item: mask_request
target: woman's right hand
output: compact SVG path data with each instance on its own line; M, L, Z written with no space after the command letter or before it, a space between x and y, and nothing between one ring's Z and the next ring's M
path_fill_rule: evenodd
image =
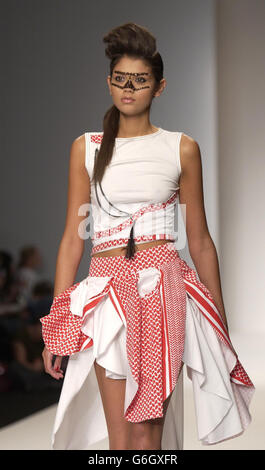
M56 356L56 358L53 365L52 364L53 353L48 350L46 346L45 345L42 355L44 363L44 368L46 373L50 374L53 377L58 380L58 379L63 378L63 371L64 370L60 369L62 358L64 356Z

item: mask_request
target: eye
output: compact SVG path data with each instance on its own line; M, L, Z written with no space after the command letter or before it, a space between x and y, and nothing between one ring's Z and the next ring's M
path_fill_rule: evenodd
M120 81L121 81L125 78L123 76L117 75L116 77L115 75L115 80Z
M143 77L136 77L136 81L138 82L139 81L141 83L145 83L146 81L147 80Z

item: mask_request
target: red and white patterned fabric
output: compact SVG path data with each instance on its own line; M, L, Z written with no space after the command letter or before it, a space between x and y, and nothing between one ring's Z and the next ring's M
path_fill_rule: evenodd
M122 256L92 258L88 278L68 289L55 298L49 315L41 318L44 343L50 351L58 355L70 355L88 348L93 348L93 339L85 333L85 326L97 304L107 295L109 295L117 314L126 326L127 334L127 353L132 375L139 388L135 397L125 414L125 420L136 422L163 416L162 408L163 402L172 391L176 383L184 350L185 328L185 293L177 251L160 248L152 251L143 250L131 261Z
M105 251L115 247L126 246L128 242L129 238L120 238L118 239L114 239L110 241L109 240L92 246L91 254L94 255L95 253ZM147 243L151 241L158 240L170 240L175 241L175 237L172 234L168 233L169 234L160 234L146 235L142 235L135 237L134 238L135 243Z
M84 448L108 434L103 419L102 404L97 403L101 426L93 435L92 410L88 410L86 426L79 440L71 435L77 414L72 407L77 403L78 392L85 381L85 373L77 375L78 389L73 389L74 374L78 374L77 364L87 354L91 355L82 366L87 368L86 375L90 374L94 360L104 365L110 377L127 379L124 413L124 420L138 422L163 416L163 402L175 389L179 379L181 363L186 363L188 375L193 384L198 436L203 445L217 443L241 434L252 420L248 409L255 387L239 360L219 311L208 289L199 281L195 272L180 256L173 243L169 242L148 249L137 251L132 259L127 259L123 256L105 257L92 257L88 277L72 286L54 298L50 313L41 318L43 339L46 346L54 355L70 356L57 413L53 434L53 448ZM171 440L169 427L163 432L168 438L163 441L164 448L181 448ZM79 409L85 409L79 398ZM124 366L114 366L123 360ZM124 344L120 337L124 330ZM91 427L90 435L88 429L89 423Z

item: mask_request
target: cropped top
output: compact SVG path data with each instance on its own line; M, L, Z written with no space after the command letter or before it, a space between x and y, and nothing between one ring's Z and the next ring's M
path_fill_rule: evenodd
M182 132L174 132L159 128L156 132L147 135L124 138L115 138L115 143L111 161L106 168L100 185L91 182L91 204L93 221L92 254L119 246L127 246L127 257L132 258L134 250L130 255L128 250L129 242L136 243L160 239L175 240L176 234L174 230L175 208L177 200L179 187L179 178L181 173L180 152L180 143ZM91 181L95 161L103 136L103 132L85 132L86 147L85 164Z

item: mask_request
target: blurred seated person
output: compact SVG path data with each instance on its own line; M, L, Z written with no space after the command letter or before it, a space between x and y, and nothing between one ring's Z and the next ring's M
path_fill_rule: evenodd
M54 288L52 283L50 281L46 280L40 280L42 281L38 281L34 286L32 290L32 297L33 301L35 299L52 298L53 300L53 292Z
M41 330L42 327L38 315L31 314L25 322L24 326L19 329L12 339L13 359L9 365L8 373L10 377L20 389L21 385L23 389L27 391L44 389L45 388L55 388L59 389L62 386L63 380L57 380L45 372L42 356L42 352L44 347Z
M18 284L19 294L19 299L22 304L26 304L26 302L30 300L32 296L32 292L35 285L40 279L39 275L37 271L42 264L42 259L39 250L36 246L25 246L20 252L20 256L17 268L16 275L16 280Z

